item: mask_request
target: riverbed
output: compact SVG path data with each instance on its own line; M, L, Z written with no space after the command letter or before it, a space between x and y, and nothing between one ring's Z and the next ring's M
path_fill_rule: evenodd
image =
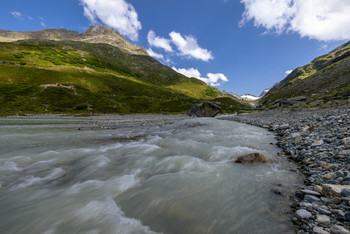
M291 214L288 196L293 193L301 182L293 164L278 156L280 150L275 145L276 141L273 134L264 129L236 122L207 118L167 117L162 119L155 116L138 118L109 116L101 118L22 118L0 119L0 233L217 233L293 233L290 219ZM248 165L237 164L232 161L239 156L257 151L270 159L270 164Z

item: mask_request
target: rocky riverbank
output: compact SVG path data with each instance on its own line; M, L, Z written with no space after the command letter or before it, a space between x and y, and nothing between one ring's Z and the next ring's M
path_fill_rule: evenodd
M283 151L285 155L296 162L301 173L305 175L304 182L304 186L296 191L295 195L291 198L294 204L292 206L294 212L292 216L292 222L300 228L299 233L350 233L350 127L350 105L336 107L323 109L293 110L277 110L254 112L250 114L231 116L221 116L220 119L232 120L266 128L276 133L278 145Z

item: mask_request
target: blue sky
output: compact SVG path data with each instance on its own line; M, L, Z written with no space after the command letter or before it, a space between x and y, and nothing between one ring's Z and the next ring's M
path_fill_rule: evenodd
M308 63L313 59L332 50L350 39L350 0L199 0L52 0L48 1L40 0L2 0L0 11L0 29L15 31L33 31L51 28L64 28L81 32L85 31L90 25L107 25L117 30L133 43L144 47L156 58L163 63L186 75L196 77L221 90L231 91L241 95L246 93L257 95L285 77L286 72Z

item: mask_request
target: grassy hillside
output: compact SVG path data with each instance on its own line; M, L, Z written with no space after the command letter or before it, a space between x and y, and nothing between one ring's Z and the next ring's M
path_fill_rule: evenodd
M270 104L276 100L289 98L303 95L307 97L307 101L311 103L317 100L322 100L324 103L330 100L345 100L349 98L350 86L350 41L325 55L319 57L315 59L310 63L302 67L296 69L283 80L273 87L261 101L266 105Z
M92 44L83 42L63 41L47 41L29 40L10 43L0 43L0 115L32 113L78 113L82 114L93 113L153 113L157 112L176 113L185 112L194 104L204 100L211 100L224 107L225 112L231 112L246 107L232 99L222 98L222 94L216 89L208 86L199 80L188 78L163 65L149 56L133 55L108 44Z

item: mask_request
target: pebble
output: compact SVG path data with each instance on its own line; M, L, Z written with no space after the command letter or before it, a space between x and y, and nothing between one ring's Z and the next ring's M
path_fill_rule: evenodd
M317 219L316 220L319 225L323 227L327 227L331 222L329 216L325 215L317 215Z
M326 231L321 227L315 226L313 229L313 233L316 234L329 234L331 233Z
M315 196L321 196L321 194L319 192L306 189L301 190L302 193Z
M281 148L285 155L296 162L298 166L298 171L305 175L304 181L305 187L297 190L293 198L297 201L295 216L293 223L298 225L301 233L307 232L322 233L349 233L350 227L350 154L350 105L346 105L337 107L293 110L279 110L257 111L247 115L226 116L218 117L222 119L232 120L266 128L275 133L277 141L276 145Z
M341 226L337 225L335 225L330 228L332 234L350 234L350 231Z
M304 209L300 209L296 211L295 216L299 219L301 220L310 218L312 215L310 212Z

